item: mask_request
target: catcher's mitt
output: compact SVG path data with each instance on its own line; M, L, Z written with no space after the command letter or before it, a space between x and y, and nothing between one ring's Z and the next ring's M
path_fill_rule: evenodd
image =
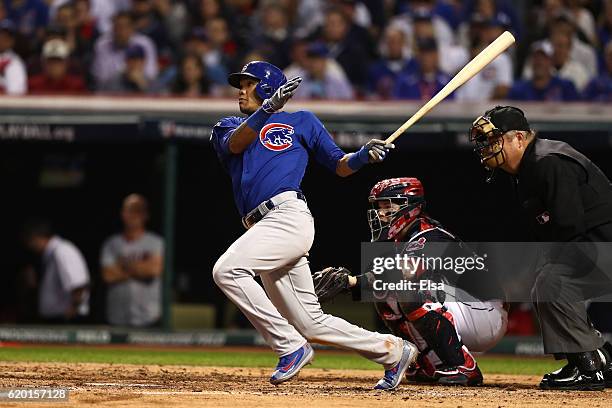
M341 293L349 291L349 281L350 271L343 267L329 267L313 273L313 280L316 294L319 299L319 303L323 303L331 300L336 296Z

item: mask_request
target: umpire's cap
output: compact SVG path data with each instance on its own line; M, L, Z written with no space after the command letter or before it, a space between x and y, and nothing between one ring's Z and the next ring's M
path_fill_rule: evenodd
M522 110L512 106L497 106L485 113L484 117L489 119L493 125L504 133L513 130L530 131L531 128Z
M287 79L281 70L274 65L263 61L253 61L246 64L240 72L230 74L228 77L228 83L234 87L240 89L240 80L246 77L256 79L259 81L256 87L256 91L259 97L264 100L272 96L280 86L286 83Z

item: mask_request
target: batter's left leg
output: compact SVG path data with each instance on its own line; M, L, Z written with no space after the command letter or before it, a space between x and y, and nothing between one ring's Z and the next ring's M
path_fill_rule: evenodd
M316 343L333 345L354 351L371 360L389 367L397 363L401 359L403 348L403 340L395 336L369 331L348 322L343 319L324 313L316 296L309 266L307 259L303 257L289 270L281 270L261 275L262 281L270 298L281 314L308 340Z

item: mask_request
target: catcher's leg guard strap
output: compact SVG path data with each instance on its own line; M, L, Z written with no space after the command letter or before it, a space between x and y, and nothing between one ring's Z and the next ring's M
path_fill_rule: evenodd
M437 356L440 361L439 365L444 366L458 366L465 363L465 359L462 350L463 345L457 334L454 324L443 314L446 309L442 308L437 311L427 311L414 320L411 320L409 324L415 332L412 337L420 337L416 343L422 353L433 351ZM411 315L415 315L414 311Z

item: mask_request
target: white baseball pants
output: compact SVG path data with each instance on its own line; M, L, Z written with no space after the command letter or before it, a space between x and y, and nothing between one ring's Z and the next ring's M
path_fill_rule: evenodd
M507 327L507 312L503 307L503 303L499 301L471 302L467 302L445 301L444 305L452 315L455 325L458 334L463 343L470 351L479 352L487 351L498 343L505 334Z
M281 357L298 349L308 341L316 343L332 345L352 350L373 361L388 367L398 362L402 355L403 342L400 338L366 330L337 317L323 313L315 293L307 256L314 239L314 221L306 203L296 197L295 192L285 192L273 198L276 206L232 244L216 263L213 270L214 280L224 293L236 304L275 352ZM255 275L261 277L265 290L254 280Z

